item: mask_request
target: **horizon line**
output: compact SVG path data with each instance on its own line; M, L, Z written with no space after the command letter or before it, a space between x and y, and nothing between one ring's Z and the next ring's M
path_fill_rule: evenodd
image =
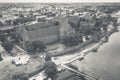
M49 0L51 1L43 0L0 0L0 3L120 3L120 0L82 0L84 1L78 0Z
M120 4L120 1L119 3L117 2L0 2L1 3L34 3L47 4L51 3L55 4L53 3L61 4L59 3L65 4L69 4L74 3L72 4L77 4L84 3L82 4L86 3L90 4L88 3L93 4L98 3L96 4L100 3L100 4L104 3L109 4L109 3Z

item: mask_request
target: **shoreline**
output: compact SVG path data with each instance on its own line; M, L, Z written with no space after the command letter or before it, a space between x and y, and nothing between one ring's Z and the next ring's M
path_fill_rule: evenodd
M70 47L72 48L67 48L61 52L55 53L49 53L50 56L55 57L60 56L69 55L73 54L77 52L81 52L87 49L88 48L93 46L94 45L99 43L104 37L105 38L102 42L103 44L107 42L108 42L108 40L111 35L112 34L118 31L118 29L116 30L114 32L114 30L107 32L108 33L104 36L103 37L103 38L102 38L97 42L92 41L94 40L89 40L86 42L81 44L81 45ZM101 43L100 46L102 45ZM107 37L107 38L106 39L106 37ZM99 45L98 44L98 46L99 46Z
M81 55L84 54L83 58L84 58L86 55L90 53L93 52L94 49L97 49L98 50L104 44L106 43L106 40L107 40L107 43L109 38L112 34L116 33L118 31L118 27L117 30L114 29L113 30L107 32L107 34L103 38L101 38L101 40L99 42L96 43L94 42L94 44L92 43L84 47L82 46L80 49L78 48L79 50L75 51L75 52L72 52L72 54L69 53L69 54L64 54L64 55L62 55L62 56L60 55L60 56L52 56L53 57L53 60L56 64L68 64L74 62L74 61L81 59ZM56 60L55 58L57 58ZM119 27L119 26L118 26ZM55 60L54 59L55 59ZM84 60L84 59L83 59Z
M107 55L109 55L109 51L106 52L106 49L104 49L104 46L108 47L109 48L110 48L113 42L114 36L115 36L120 33L120 28L120 27L119 25L117 30L119 31L119 32L115 32L113 33L109 36L109 40L108 43L104 43L99 49L98 47L98 52L95 52L95 55L93 52L89 52L88 55L86 55L84 59L81 61L75 60L77 61L72 62L71 64L79 68L78 69L78 70L85 73L90 75L94 75L96 78L102 80L100 79L105 80L117 80L115 79L111 79L108 77L104 77L107 75L109 76L110 74L106 74L104 73L109 72L110 69L112 71L117 70L116 64L117 62L114 64L110 64L112 60L113 61L117 59L115 58L114 60L114 56L110 56L110 57ZM111 73L112 75L110 76L113 76L114 72L112 73ZM106 60L109 58L111 59L110 60ZM110 44L110 46L106 46L109 44ZM110 54L114 55L115 54L110 53ZM113 57L113 59L110 58L111 57ZM114 68L112 67L110 66L114 66ZM117 71L116 74L118 74ZM112 43L111 41L112 39ZM110 50L112 50L111 48ZM108 66L108 70L107 68Z

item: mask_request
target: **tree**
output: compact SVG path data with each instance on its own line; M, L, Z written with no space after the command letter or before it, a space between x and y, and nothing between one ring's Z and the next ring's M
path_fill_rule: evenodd
M9 35L11 35L11 39L13 39L13 42L18 43L19 43L19 42L22 38L20 35L15 32L13 32Z
M12 80L28 80L28 75L25 73L19 72L17 73L12 76Z
M1 55L1 52L0 54L0 61L4 60L3 59Z
M46 55L45 57L45 61L47 61L51 60L51 56L50 55Z
M46 47L44 43L41 41L31 41L33 42L28 42L26 45L26 50L29 52L41 52L45 51Z
M81 41L82 43L82 36L75 35L72 35L68 36L63 37L62 41L61 39L61 43L62 43L67 46L75 46L79 44Z
M18 14L14 14L14 16L18 16Z
M52 80L56 80L56 75L58 71L57 72L57 67L55 63L51 61L51 56L50 55L46 55L45 57L45 61L44 65L41 66L36 70L31 73L28 74L29 77L33 76L41 72L42 71L44 71L45 74L44 74L46 77L47 78L43 80L48 80L48 78L51 78Z
M33 41L32 44L34 47L36 51L43 52L46 48L45 44L41 41Z
M18 25L19 24L17 20L13 20L13 25Z
M56 21L54 21L54 25L56 26L60 25L60 23Z
M113 30L117 30L117 26L120 24L117 23L118 19L113 17L112 19L113 25L115 29Z
M3 24L0 20L0 27L4 26L3 25Z
M42 65L42 70L44 70L44 72L47 77L48 80L48 78L52 78L52 80L53 80L53 79L57 73L57 67L55 63L51 61L51 56L47 54L46 55L44 59L45 59L45 62L43 66ZM41 69L40 68L40 70L41 70Z
M97 19L96 17L95 22L96 20L95 25L95 27L100 27L103 22L102 17L101 19Z
M4 15L0 14L0 18L4 17L2 16Z
M37 21L40 22L45 22L47 20L44 18L38 18Z
M101 39L101 32L99 31L95 31L93 34L93 39L96 43L97 42Z
M89 37L87 35L85 36L86 40L89 40Z
M11 20L11 19L7 20L4 22L8 25L10 25L12 21Z
M47 77L48 78L52 78L50 79L54 80L55 76L57 73L57 67L55 63L50 60L49 60L45 62L44 66L45 74Z
M0 41L3 42L7 40L5 34L4 33L0 33Z
M11 52L13 48L14 44L8 41L4 42L3 41L2 45L5 50L9 52L7 53L11 53Z

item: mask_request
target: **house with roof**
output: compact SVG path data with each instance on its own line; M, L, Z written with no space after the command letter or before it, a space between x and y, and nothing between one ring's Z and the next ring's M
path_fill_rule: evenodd
M74 34L75 34L75 29L73 28L72 27L69 23L69 20L72 18L68 17L64 17L61 15L59 15L55 17L54 16L53 21L55 21L59 22L60 26L59 31L60 38L64 38L62 37L67 36ZM73 19L73 21L74 21L74 20Z
M21 43L24 44L26 44L24 43L31 41L29 42L35 41L39 41L37 40L42 41L43 41L43 43L47 44L58 40L59 38L59 25L55 25L55 22L51 21L47 22L49 21L45 22L37 23L29 25L25 25L18 27L17 32L17 33L21 35L22 39Z
M68 36L72 34L75 34L75 29L73 28L72 27L69 23L68 21L70 21L68 20L73 18L64 17L60 15L59 15L55 17L51 20L48 20L44 22L40 22L33 24L27 25L29 24L18 27L17 31L19 35L20 34L23 40L22 39L21 44L27 44L25 43L31 41L36 41L40 40L38 41L43 41L43 43L48 44L53 42L58 41L64 37L64 36ZM75 17L73 21L76 19Z

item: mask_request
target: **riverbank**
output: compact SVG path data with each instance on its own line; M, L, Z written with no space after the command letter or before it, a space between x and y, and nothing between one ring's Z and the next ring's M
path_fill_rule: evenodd
M69 47L64 49L63 51L54 53L50 53L49 55L54 57L59 56L69 55L79 51L80 50L82 50L95 44L97 43L93 42L93 40L89 40L85 42L80 44L77 46Z
M53 59L53 62L55 62L57 65L60 65L60 64L67 64L76 61L76 60L81 59L81 55L83 59L85 55L87 55L88 53L93 52L94 50L97 51L99 47L101 47L101 45L103 45L105 42L108 41L109 36L113 33L115 33L117 30L114 29L112 30L107 32L105 36L99 42L94 44L94 45L91 46L89 45L91 47L85 48L85 46L80 46L80 47L79 46L77 48L74 49L69 51L71 51L71 53L69 53L69 55L64 54L64 56L57 56L57 57L56 56L53 56L52 60ZM88 45L85 45L88 46ZM75 50L75 53L74 50ZM83 49L81 50L81 49ZM72 53L72 54L71 54ZM84 56L83 55L84 55Z
M94 52L94 55L93 52L91 52L87 55L85 56L84 60L80 61L78 61L78 60L72 63L74 65L78 67L79 71L84 72L88 74L94 75L97 79L108 80L119 80L120 78L119 73L120 75L120 62L119 64L120 58L120 42L119 40L120 36L120 32L115 32L117 33L113 33L109 38L109 41L108 42L103 44L98 50L98 52ZM118 29L120 30L120 26Z
M113 27L114 28L104 33L101 33L101 35L102 35L100 40L99 41L99 42L95 42L91 37L91 39L86 41L86 42L81 43L77 46L70 47L66 47L63 51L59 52L54 52L49 54L49 55L54 57L58 56L62 56L71 54L75 54L74 53L79 51L80 53L80 50L84 50L88 48L85 48L88 46L93 47L89 45L98 44L100 42L100 45L97 46L100 46L104 43L108 41L109 36L113 33L119 31L115 29L117 28ZM111 24L109 25L107 26L114 26ZM104 39L103 40L103 38L104 38Z

